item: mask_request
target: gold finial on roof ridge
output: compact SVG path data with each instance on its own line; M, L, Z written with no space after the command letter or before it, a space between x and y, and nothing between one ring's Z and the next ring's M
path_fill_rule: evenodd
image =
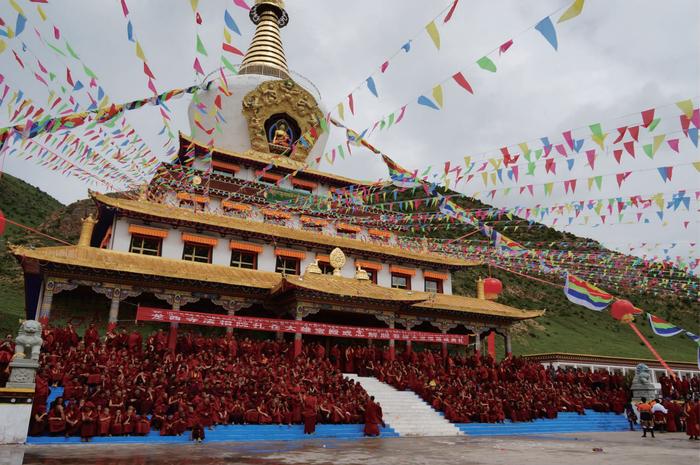
M286 26L289 19L282 0L257 0L249 13L250 20L257 26L256 31L239 70L239 74L261 74L286 79L290 77L279 29Z

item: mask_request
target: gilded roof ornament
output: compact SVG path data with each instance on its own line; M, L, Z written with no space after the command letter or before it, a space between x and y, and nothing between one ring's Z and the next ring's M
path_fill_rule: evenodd
M250 19L256 26L256 31L239 70L239 74L259 74L282 78L290 78L289 73L279 29L288 24L289 18L284 8L284 2L280 0L257 0L255 5L250 10L249 15Z
M333 276L341 276L341 270L346 263L346 259L345 255L340 248L336 248L330 253L329 258L330 264L333 268Z

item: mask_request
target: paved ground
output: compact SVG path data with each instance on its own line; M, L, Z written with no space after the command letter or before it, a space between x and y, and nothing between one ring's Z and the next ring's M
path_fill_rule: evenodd
M643 464L666 465L700 465L700 441L689 441L684 434L658 434L656 439L641 440L638 432L620 433L586 433L532 437L426 438L374 439L359 441L323 441L252 443L225 443L173 446L118 446L92 445L70 446L0 446L0 465L36 464L67 465L198 465L241 464L274 465L300 464L319 465L427 465L438 464L461 465L483 464L592 465L638 465Z

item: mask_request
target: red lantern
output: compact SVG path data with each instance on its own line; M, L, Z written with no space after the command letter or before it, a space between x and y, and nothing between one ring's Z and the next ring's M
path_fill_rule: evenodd
M503 287L501 281L495 278L486 278L484 281L484 295L486 299L493 300L497 299L499 294L502 292Z
M639 314L640 312L632 303L627 300L618 300L613 303L611 307L611 316L617 320L622 321L624 317L624 319L628 319L627 315Z
M0 209L0 236L2 236L4 232L5 228L6 221L2 211Z

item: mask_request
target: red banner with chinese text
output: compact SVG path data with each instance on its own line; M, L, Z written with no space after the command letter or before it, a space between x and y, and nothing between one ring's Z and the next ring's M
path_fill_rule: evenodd
M382 328L358 327L292 320L246 317L173 310L138 306L136 320L223 327L241 329L305 334L310 335L385 340L392 339L402 341L429 342L468 345L468 335L445 334Z

